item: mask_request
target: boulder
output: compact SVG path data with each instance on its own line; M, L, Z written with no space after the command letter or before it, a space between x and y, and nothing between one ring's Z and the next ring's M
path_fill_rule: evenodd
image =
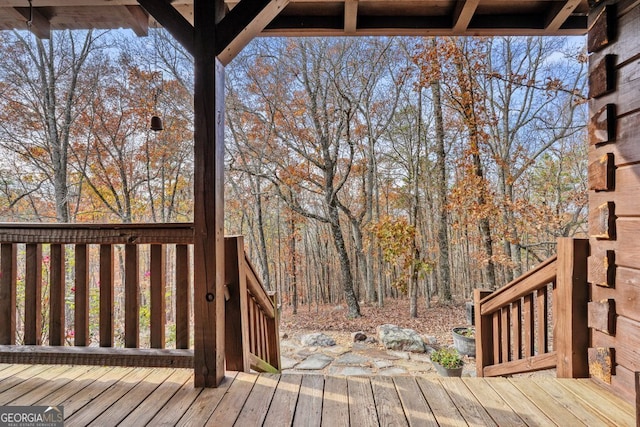
M424 353L426 349L423 341L419 334L415 330L409 329L404 329L392 324L379 325L377 329L378 334L378 338L384 347L388 349L421 353Z
M334 339L322 333L316 332L318 333L313 333L305 335L301 337L301 342L304 346L309 347L316 346L321 347L325 347L334 346L336 343Z

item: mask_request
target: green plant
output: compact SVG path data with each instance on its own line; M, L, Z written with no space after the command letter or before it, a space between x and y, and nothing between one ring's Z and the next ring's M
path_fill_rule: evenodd
M463 366L463 361L459 353L455 348L447 347L443 347L431 353L431 358L432 362L437 363L446 368L449 369L459 368Z
M460 335L469 338L475 338L475 329L473 328L459 328L455 329L455 332Z

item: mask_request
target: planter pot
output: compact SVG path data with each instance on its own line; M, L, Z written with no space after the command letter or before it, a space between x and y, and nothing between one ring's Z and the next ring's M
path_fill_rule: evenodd
M440 376L447 377L461 377L462 373L463 367L455 368L446 368L438 363L434 362L432 362L436 370Z
M475 337L468 337L460 333L470 328L466 327L457 327L452 329L453 337L453 342L454 346L460 354L465 355L471 357L475 357L476 350L475 341Z

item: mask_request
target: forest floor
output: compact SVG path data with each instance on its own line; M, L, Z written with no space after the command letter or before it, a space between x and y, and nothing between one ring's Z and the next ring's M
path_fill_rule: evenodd
M466 311L464 303L441 304L435 303L428 309L423 299L419 304L417 318L409 318L409 299L386 299L384 307L368 304L361 304L362 317L353 319L347 318L347 309L345 305L300 306L294 316L291 306L283 306L280 324L282 363L284 372L314 373L346 375L365 375L369 374L390 375L436 375L428 355L424 354L387 350L378 342L373 343L353 342L352 333L362 331L369 337L377 338L376 327L385 324L394 324L401 327L415 330L426 343L435 347L453 344L451 328L466 325ZM301 344L301 336L315 332L322 332L335 340L337 345L329 347L306 347ZM475 376L475 359L464 356L464 376Z
M291 306L283 304L280 322L280 330L290 335L303 332L321 332L330 331L338 333L346 333L350 339L353 332L362 331L369 336L376 336L376 327L385 324L394 324L403 328L413 329L421 335L435 337L440 345L452 344L452 328L466 325L465 306L464 302L448 304L432 303L431 307L427 308L424 300L420 298L418 306L418 318L409 318L409 299L385 299L383 307L364 303L360 305L362 317L353 319L347 318L347 308L345 304L331 305L305 305L298 307L298 312L294 316Z

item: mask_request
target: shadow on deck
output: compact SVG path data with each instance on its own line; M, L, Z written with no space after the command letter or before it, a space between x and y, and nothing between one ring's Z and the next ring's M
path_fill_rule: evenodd
M0 364L0 405L64 405L65 426L153 425L277 426L296 425L356 426L399 425L423 426L488 425L512 426L523 425L604 425L635 426L634 407L589 380L538 378L428 378L408 376L337 377L316 375L227 373L219 389L193 388L193 371L185 369Z

